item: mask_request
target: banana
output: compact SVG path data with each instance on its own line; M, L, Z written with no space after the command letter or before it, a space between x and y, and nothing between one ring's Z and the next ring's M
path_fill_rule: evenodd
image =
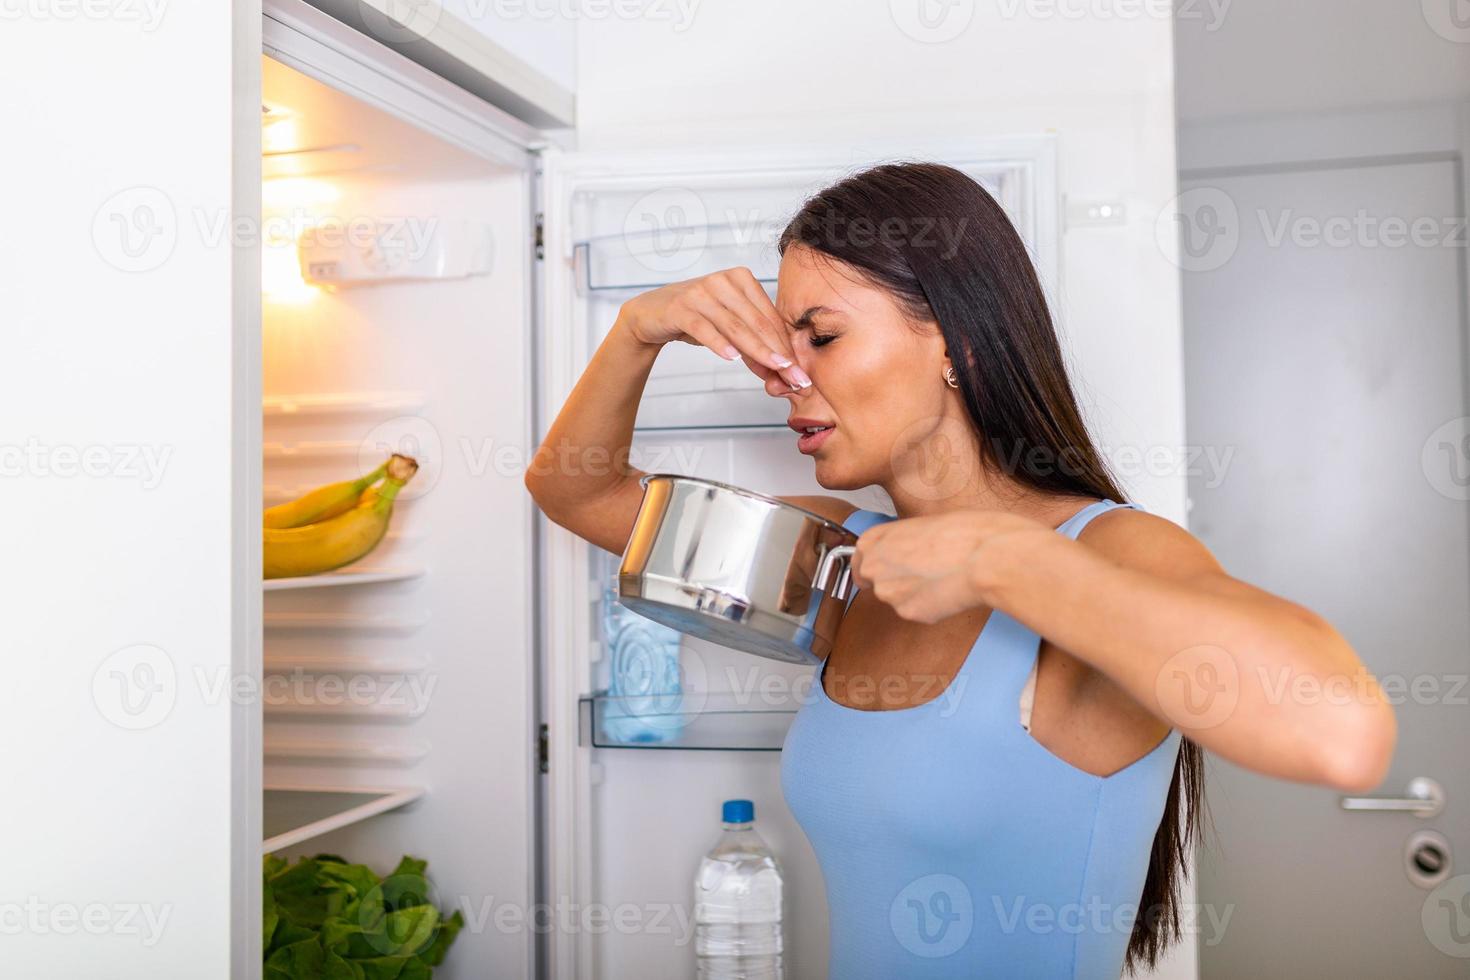
M387 530L395 498L404 485L417 471L417 463L411 458L396 454L385 464L386 474L381 487L368 487L354 507L334 517L298 527L284 528L264 528L263 568L265 579L311 575L336 569L361 559L379 544Z
M264 528L294 528L321 521L343 514L355 506L363 492L383 477L389 467L386 462L372 472L358 479L338 482L319 487L294 500L268 508L264 513Z

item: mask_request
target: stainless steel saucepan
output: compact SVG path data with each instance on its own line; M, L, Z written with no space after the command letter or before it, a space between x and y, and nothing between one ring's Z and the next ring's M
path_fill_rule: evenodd
M850 587L850 561L858 536L835 522L784 501L715 481L673 474L648 474L640 479L645 494L619 569L619 594L622 604L648 618L685 633L752 654L790 663L814 664L828 656L845 609Z

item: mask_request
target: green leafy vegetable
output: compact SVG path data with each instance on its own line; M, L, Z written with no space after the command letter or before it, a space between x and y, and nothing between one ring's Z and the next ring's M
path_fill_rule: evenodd
M263 916L265 980L429 980L464 925L463 913L457 910L446 919L433 903L424 861L405 856L388 878L380 879L367 865L350 864L337 855L321 854L302 858L294 865L272 854L264 858Z

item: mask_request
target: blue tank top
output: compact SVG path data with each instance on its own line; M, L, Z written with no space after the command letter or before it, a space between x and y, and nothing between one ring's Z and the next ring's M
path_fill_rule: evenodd
M785 739L781 762L782 793L815 851L827 887L831 980L918 980L922 978L1119 978L1180 744L1177 728L1142 758L1104 778L1067 764L1020 727L1020 697L1038 653L1041 637L1009 616L994 609L950 686L931 701L897 710L859 710L835 703L822 687L824 662ZM1085 507L1056 530L1074 538L1093 517L1122 504L1103 499ZM843 524L858 534L892 516L858 509Z

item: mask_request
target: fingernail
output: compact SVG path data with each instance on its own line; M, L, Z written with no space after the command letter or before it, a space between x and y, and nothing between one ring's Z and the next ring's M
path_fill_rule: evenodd
M725 348L721 353L721 355L728 360L734 360L739 358L739 351L735 346L731 345Z
M803 389L812 385L812 381L800 367L792 367L788 373L791 379L797 382L798 387Z
M782 368L789 367L793 362L788 358L775 351L770 352L771 359L776 366Z

